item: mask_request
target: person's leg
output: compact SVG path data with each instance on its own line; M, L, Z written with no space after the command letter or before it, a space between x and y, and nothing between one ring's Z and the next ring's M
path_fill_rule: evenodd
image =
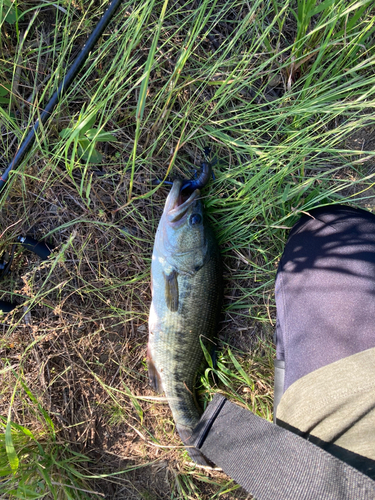
M369 212L344 206L337 205L317 209L302 217L292 229L279 265L275 288L277 312L276 340L277 360L285 360L285 379L283 385L283 392L295 381L307 374L330 363L375 346L375 216Z

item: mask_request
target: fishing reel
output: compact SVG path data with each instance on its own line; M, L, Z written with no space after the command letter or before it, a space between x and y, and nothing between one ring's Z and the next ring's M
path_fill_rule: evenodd
M12 264L16 247L18 242L27 250L31 251L43 260L47 260L52 250L43 242L38 241L28 236L19 236L16 243L13 243L12 247L10 252L5 251L0 258L0 279L4 278L9 272ZM4 300L0 300L0 311L7 313L13 310L17 305Z

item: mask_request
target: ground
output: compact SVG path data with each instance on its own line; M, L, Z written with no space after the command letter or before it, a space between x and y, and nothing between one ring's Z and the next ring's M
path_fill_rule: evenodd
M60 485L71 482L70 493L108 499L240 499L251 498L221 471L196 468L181 445L166 401L149 387L146 364L151 256L155 232L169 188L151 184L156 177L191 177L203 159L203 146L209 144L216 159L215 177L203 192L206 213L220 244L224 268L223 310L219 321L217 367L198 379L198 390L202 406L218 391L264 418L272 419L274 332L276 317L273 287L278 263L288 232L301 213L326 203L346 202L372 210L375 138L373 122L374 80L366 65L373 55L372 27L374 14L366 2L357 11L359 18L351 24L353 10L337 0L336 11L311 12L306 23L293 13L297 2L217 2L183 3L167 6L163 21L162 3L150 0L139 5L123 4L71 88L41 132L31 152L2 192L0 216L1 252L9 251L18 236L27 234L48 244L53 252L45 263L17 243L10 273L1 282L1 298L17 305L13 312L3 317L0 344L0 415L21 461L14 482L19 489L29 470L39 492L42 484L60 491L45 498L68 498ZM10 89L9 102L1 104L2 169L12 160L23 135L84 43L106 6L106 2L67 1L40 6L40 2L28 0L18 7L24 14L18 24L2 21L0 84ZM103 159L90 163L74 149L88 141ZM95 140L82 129L86 124L112 136ZM2 441L0 464L15 457ZM330 21L337 27L331 34L325 30ZM48 471L50 485L40 470ZM44 452L34 446L38 440Z

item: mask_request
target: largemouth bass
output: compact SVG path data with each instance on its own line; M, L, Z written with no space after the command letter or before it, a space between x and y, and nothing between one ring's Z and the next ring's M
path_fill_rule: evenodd
M184 196L181 192L182 180L175 180L168 196L156 234L152 258L151 274L152 300L149 319L148 368L150 383L157 392L164 391L173 415L177 430L192 459L201 465L208 465L205 457L188 443L192 431L198 422L201 414L194 396L194 386L196 375L204 358L201 341L210 349L209 342L216 330L221 302L222 286L222 274L219 250L209 226L205 223L199 188Z

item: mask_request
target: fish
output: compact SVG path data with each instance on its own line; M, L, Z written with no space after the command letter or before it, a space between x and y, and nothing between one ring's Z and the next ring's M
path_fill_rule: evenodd
M193 447L189 441L202 413L197 403L194 388L196 376L204 361L204 354L201 343L210 351L217 328L222 299L222 270L220 252L212 230L206 220L201 199L200 189L184 190L182 180L176 179L173 184L165 204L164 210L157 229L152 256L151 273L152 300L149 317L149 334L147 354L148 371L150 384L157 392L164 392L170 407L177 431L191 458L199 465L212 465L199 450Z

